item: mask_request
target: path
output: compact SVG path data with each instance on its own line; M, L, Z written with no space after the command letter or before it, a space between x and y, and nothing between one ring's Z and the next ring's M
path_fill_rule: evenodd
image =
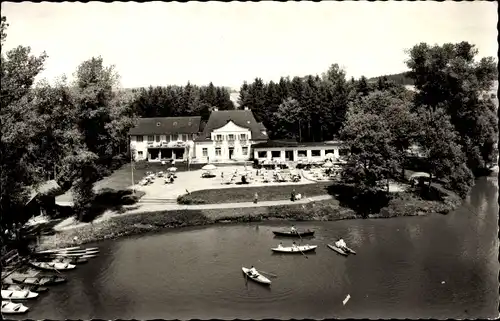
M107 212L101 217L95 220L94 223L102 222L111 218L111 217L135 214L147 214L151 212L163 211L192 210L232 208L239 208L262 207L287 205L298 204L307 204L311 202L327 200L332 199L332 196L328 195L319 195L298 200L294 202L287 200L263 201L257 203L249 202L225 203L213 204L184 205L167 203L165 204L158 204L140 203L136 204L137 208L131 209L126 212L121 214L113 212ZM54 230L59 231L72 229L88 225L89 223L77 223L73 217L71 217L54 226Z

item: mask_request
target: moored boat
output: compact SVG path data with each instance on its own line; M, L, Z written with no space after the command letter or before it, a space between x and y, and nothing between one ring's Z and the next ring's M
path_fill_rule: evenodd
M21 284L34 285L53 285L63 283L67 281L68 280L64 278L59 276L53 275L51 276L29 277L13 277L12 280L13 282Z
M34 285L24 285L4 283L2 286L2 289L5 290L24 291L28 290L33 292L40 293L48 291L48 288Z
M50 254L58 252L65 251L78 250L82 248L79 246L74 246L76 247L70 247L57 249L53 249L38 251L34 253L36 254Z
M1 313L4 314L21 314L27 312L29 308L20 303L15 303L8 301L2 301L1 309Z
M300 245L302 246L298 246L280 247L270 249L274 252L285 253L302 253L306 252L315 251L315 249L318 247L315 245Z
M77 257L72 257L66 258L62 257L58 257L51 260L50 263L67 263L75 265L76 264L84 264L88 262L88 260L87 258Z
M255 282L267 285L271 285L271 281L258 272L258 270L256 274L252 274L250 271L251 269L243 267L242 266L242 270L245 275L250 279L254 280Z
M81 256L78 258L82 259L86 259L93 258L97 257L97 254L88 254Z
M346 252L334 245L327 244L327 246L331 249L344 256L347 256L348 254Z
M276 236L291 237L309 237L314 236L315 231L306 230L308 231L304 231L298 232L300 231L295 232L287 231L273 231L273 234Z
M44 270L51 270L49 271L58 270L70 270L75 268L76 266L72 264L68 263L64 263L46 262L30 262L30 266L31 265L36 268Z
M90 255L96 255L100 252L97 250L95 250L93 251L72 252L61 252L55 253L52 255L59 257L80 257Z
M19 291L15 290L3 290L2 288L1 293L2 299L11 300L24 300L37 298L39 294L28 290Z

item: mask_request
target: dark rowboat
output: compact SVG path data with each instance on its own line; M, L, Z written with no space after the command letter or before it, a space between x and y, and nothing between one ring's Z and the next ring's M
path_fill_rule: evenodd
M57 276L42 276L40 277L16 277L12 278L12 281L19 284L38 285L42 286L49 285L53 285L63 283L67 281L65 278Z
M312 231L308 230L308 231L299 232L295 232L287 231L288 232L280 231L273 231L274 235L278 236L289 237L309 237L314 236L314 233L316 232Z

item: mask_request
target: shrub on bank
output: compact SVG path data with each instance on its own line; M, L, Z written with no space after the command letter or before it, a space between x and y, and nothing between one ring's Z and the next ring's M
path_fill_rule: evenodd
M185 194L187 195L182 195L178 196L177 201L178 204L185 205L186 205L205 204L206 202L202 199L194 197L193 197L189 194Z

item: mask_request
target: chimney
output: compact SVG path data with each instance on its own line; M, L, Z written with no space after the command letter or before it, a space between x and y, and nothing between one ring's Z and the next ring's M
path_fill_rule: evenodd
M250 109L246 106L245 105L244 110L248 110Z

